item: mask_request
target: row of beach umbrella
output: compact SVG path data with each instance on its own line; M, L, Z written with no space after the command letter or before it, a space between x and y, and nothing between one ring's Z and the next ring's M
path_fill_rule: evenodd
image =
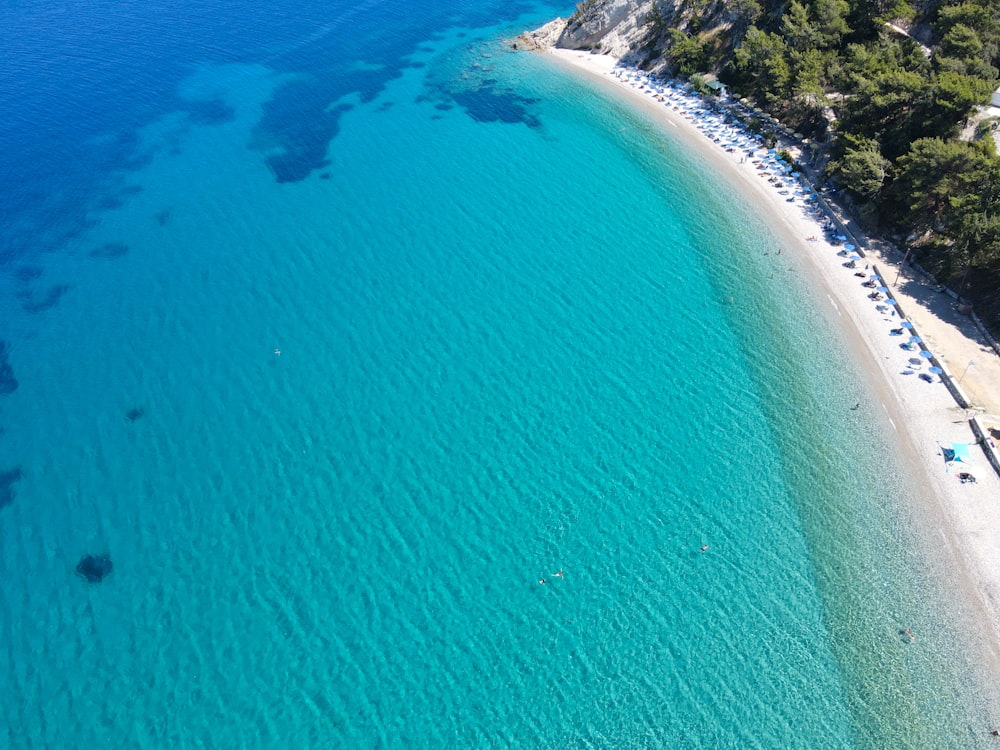
M933 353L925 349L921 349L918 353L918 357L910 358L909 363L916 366L921 364L923 360L931 361L934 357ZM888 295L890 291L881 278L877 275L872 275L868 278L874 282L881 284L876 287L876 291ZM915 335L910 335L908 342L910 344L922 345L923 341L922 337ZM900 327L909 331L914 329L913 323L907 320L900 321ZM942 368L935 366L928 367L928 372L940 376L943 372ZM887 296L882 303L894 306L899 305L894 298Z
M737 147L751 152L755 149L752 141L763 139L760 134L750 134L705 103L692 97L688 87L679 87L667 82L652 79L646 74L634 70L618 72L619 77L625 72L625 80L630 80L642 86L649 86L658 93L667 95L689 117L694 119L706 135L731 147ZM814 200L816 196L810 187L803 186L797 179L788 177L794 169L780 158L776 148L768 148L762 160L765 169L774 172L779 172L798 183L797 193L806 192L805 201ZM855 244L849 243L846 234L836 234L835 238L850 255L849 260L855 262L862 259ZM875 290L887 296L881 302L890 306L898 306L897 301L890 296L890 290L879 276L871 275L870 280L879 284ZM925 360L932 360L934 356L929 350L921 349L918 357L911 358L910 363L916 365ZM923 341L920 336L911 335L907 344L922 345ZM902 320L899 326L912 331L913 325L910 321ZM927 369L931 373L939 375L944 371L939 367L933 366ZM780 125L773 117L764 115L763 119L774 125ZM677 101L676 95L688 101ZM741 101L745 106L750 104L745 101Z

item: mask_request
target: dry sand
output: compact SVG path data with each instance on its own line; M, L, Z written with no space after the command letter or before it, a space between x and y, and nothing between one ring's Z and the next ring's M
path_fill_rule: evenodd
M612 74L617 61L612 57L584 52L552 49L551 56L599 86L626 96L637 105L656 115L669 129L675 129L701 160L734 185L761 211L767 212L785 250L799 257L804 267L813 269L817 287L823 289L829 315L840 322L854 348L861 376L869 379L880 398L879 405L863 404L863 408L881 408L895 433L900 456L917 471L928 502L928 509L944 540L945 564L953 565L982 615L982 641L991 652L982 656L1000 674L1000 488L1000 480L977 445L970 448L977 483L961 484L956 469L947 471L939 445L976 442L966 415L942 382L927 383L915 374L903 375L915 353L900 349L901 338L889 335L891 329L899 327L900 318L879 311L854 272L842 266L846 259L836 254L841 249L826 242L818 221L807 214L800 202L789 203L761 176L753 164L707 139L686 117ZM957 376L964 374L962 389L1000 424L1000 358L981 338L968 317L957 313L953 299L936 292L913 271L876 252L867 251L867 262L875 262L929 350ZM925 363L916 372L927 372Z

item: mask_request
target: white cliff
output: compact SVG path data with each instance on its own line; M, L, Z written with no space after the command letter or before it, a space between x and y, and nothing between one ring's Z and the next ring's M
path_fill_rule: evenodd
M557 19L537 29L521 35L516 42L520 47L539 49L553 47L577 50L591 50L620 59L635 56L649 41L656 32L654 19L662 14L670 16L674 9L660 4L661 10L654 11L654 0L589 0L578 4L577 10L569 19Z

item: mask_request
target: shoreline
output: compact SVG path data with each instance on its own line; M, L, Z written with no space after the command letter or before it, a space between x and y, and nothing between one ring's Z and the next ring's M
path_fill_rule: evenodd
M557 65L630 102L682 137L686 146L765 215L768 224L807 274L804 282L820 289L821 312L843 330L860 373L879 400L878 406L905 464L912 467L923 504L944 540L944 567L955 576L982 627L970 642L994 676L1000 676L1000 480L979 446L970 446L976 483L961 483L956 475L964 468L946 469L940 449L952 443L973 443L977 441L969 422L969 411L960 407L940 377L929 383L919 377L927 372L927 364L912 368L908 361L920 351L907 352L900 348L900 337L889 334L902 322L886 304L878 308L852 270L842 267L847 259L837 253L843 249L827 241L819 219L807 213L801 199L791 203L761 175L757 167L737 149L731 153L700 130L697 121L676 110L640 82L616 75L618 61L610 56L550 47L542 51ZM871 263L924 341L918 348L927 348L960 378L961 387L980 404L988 394L1000 398L1000 358L981 339L971 320L947 314L950 298L935 292L916 270L899 263L864 238L865 258L858 264ZM987 424L998 424L1000 407L987 402ZM962 359L970 354L975 361L971 367ZM975 368L977 378L964 377Z

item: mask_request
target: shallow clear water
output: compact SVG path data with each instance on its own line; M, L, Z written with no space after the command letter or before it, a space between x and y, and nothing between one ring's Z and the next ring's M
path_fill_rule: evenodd
M927 532L905 509L915 495L880 423L844 408L865 396L835 331L811 309L810 294L753 210L697 165L678 141L532 56L508 54L499 39L565 10L563 6L378 4L294 9L207 7L23 8L10 27L2 103L19 116L1 130L7 212L2 261L4 369L0 445L6 504L0 511L2 708L9 747L972 747L984 742L991 702L958 638L969 620L942 593L950 579L910 549ZM115 571L97 586L72 573L86 553L109 553ZM922 638L909 645L899 632L912 624Z

